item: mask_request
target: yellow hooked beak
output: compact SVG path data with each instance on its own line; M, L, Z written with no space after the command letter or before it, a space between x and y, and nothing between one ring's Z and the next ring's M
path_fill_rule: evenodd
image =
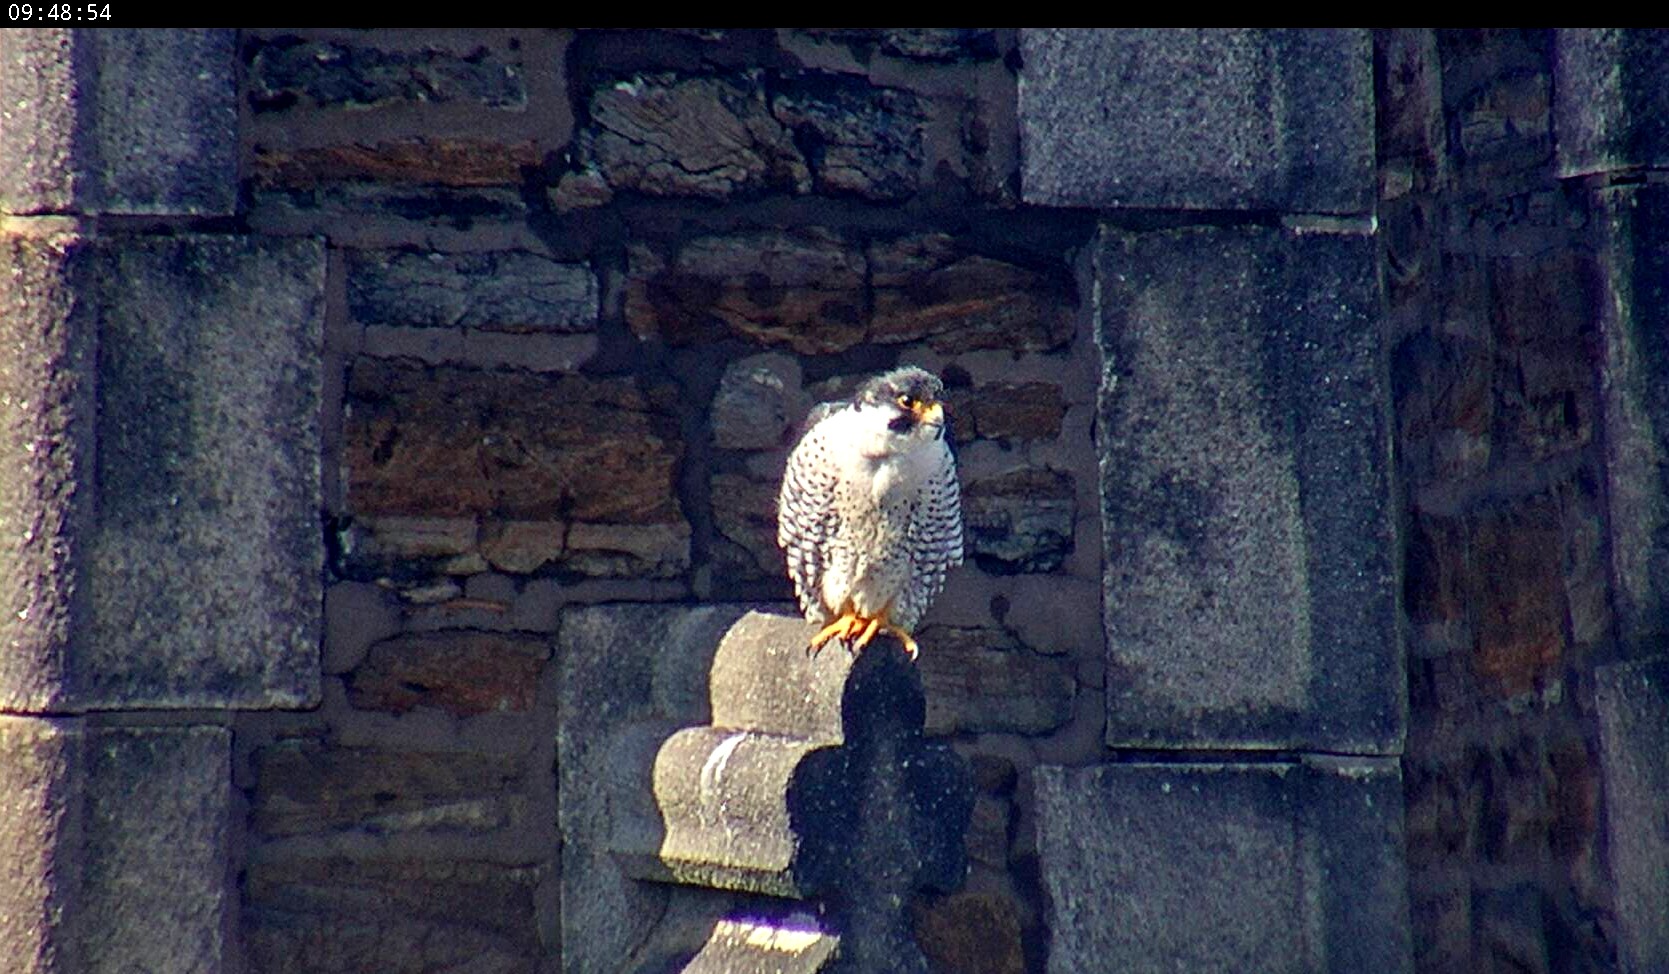
M917 401L911 405L911 409L919 423L925 423L935 425L944 425L944 412L942 404L938 402L926 403Z

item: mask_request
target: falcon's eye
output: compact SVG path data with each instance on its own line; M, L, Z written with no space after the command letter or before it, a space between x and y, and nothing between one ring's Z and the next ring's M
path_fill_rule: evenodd
M913 410L915 403L912 397L907 394L901 394L896 397L896 401L899 406L907 410Z

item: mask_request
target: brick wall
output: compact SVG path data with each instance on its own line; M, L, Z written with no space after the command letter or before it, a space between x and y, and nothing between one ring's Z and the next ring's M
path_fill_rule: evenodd
M1602 809L1593 695L1595 664L1612 658L1614 625L1608 591L1600 371L1597 215L1586 187L1557 180L1553 129L1554 34L1547 31L1449 32L1400 31L1382 34L1379 45L1381 200L1397 417L1397 443L1407 529L1404 598L1409 627L1410 736L1405 760L1409 866L1419 970L1613 970L1618 964L1600 832Z
M247 32L241 39L248 223L263 234L321 236L330 242L325 463L330 545L322 706L308 713L248 715L237 727L237 782L249 800L243 923L252 969L353 970L373 955L385 969L417 970L479 956L507 970L554 966L559 952L553 637L569 607L612 601L682 602L791 597L774 539L774 493L798 424L809 406L898 361L924 364L946 377L966 501L972 555L922 632L930 733L950 734L975 762L980 788L969 843L975 872L966 891L919 907L922 943L958 970L1017 970L1043 950L1019 784L1034 763L1097 761L1101 728L1097 509L1090 430L1095 381L1078 256L1094 228L1078 214L1015 205L1014 34L992 30L579 32Z

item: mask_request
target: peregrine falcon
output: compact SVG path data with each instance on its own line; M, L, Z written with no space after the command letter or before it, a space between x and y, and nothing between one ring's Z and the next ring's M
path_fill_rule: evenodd
M911 633L943 586L947 569L963 561L963 531L957 475L947 440L940 379L921 368L903 367L867 380L849 402L822 403L809 413L805 432L790 454L778 501L778 535L801 608L808 621L822 627L809 644L813 653L836 636L856 652L868 644L879 631L896 635L913 660L919 652Z

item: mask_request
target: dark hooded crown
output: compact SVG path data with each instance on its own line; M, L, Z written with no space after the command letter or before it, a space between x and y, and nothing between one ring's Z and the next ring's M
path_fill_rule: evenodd
M861 403L888 403L896 401L900 395L906 395L913 400L929 403L939 401L943 393L943 384L939 378L919 367L908 366L893 370L868 380L858 391L856 400Z

